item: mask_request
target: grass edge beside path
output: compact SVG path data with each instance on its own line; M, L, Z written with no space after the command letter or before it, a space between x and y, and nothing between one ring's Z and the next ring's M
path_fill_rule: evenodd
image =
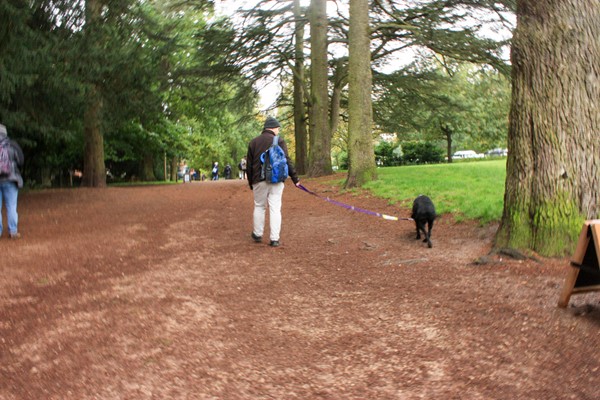
M390 204L396 204L404 208L411 208L414 198L421 194L429 196L434 203L438 214L451 214L457 223L466 220L478 220L482 225L499 221L502 216L506 174L506 159L479 162L389 167L377 168L378 179L364 185L362 189L366 190L376 197L387 199ZM341 188L345 179L341 181L336 179L328 183Z

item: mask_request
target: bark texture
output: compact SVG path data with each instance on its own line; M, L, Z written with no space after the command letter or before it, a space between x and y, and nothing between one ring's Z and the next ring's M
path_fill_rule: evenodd
M327 27L326 0L312 0L310 7L311 56L311 89L309 166L308 175L314 177L332 174L331 151L331 140L328 117L328 75L327 52Z
M514 35L512 53L512 73L513 89L509 132L506 188L503 217L496 239L496 246L530 249L545 255L563 255L571 253L583 220L598 218L600 211L600 107L600 0L518 0L517 5L517 28Z
M373 145L372 128L372 103L371 99L372 87L372 79L370 49L370 40L368 8L368 0L350 0L349 60L349 168L346 187L353 187L360 186L376 178L376 170Z

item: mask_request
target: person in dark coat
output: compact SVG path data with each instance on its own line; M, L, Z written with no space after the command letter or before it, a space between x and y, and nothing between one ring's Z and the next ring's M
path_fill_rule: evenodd
M219 171L218 162L214 162L212 170L212 180L214 181L218 180L219 176Z
M269 209L270 239L270 244L273 248L279 246L282 217L281 219L281 212L282 196L284 188L284 182L274 183L266 182L261 176L261 163L260 156L264 152L273 144L274 136L278 135L280 127L280 123L274 117L268 117L265 122L263 130L261 134L250 141L246 158L247 162L247 176L250 189L253 190L254 198L253 229L251 236L255 242L261 242L265 224L265 219L267 204ZM299 185L299 180L293 164L289 157L287 147L285 141L279 136L278 144L283 150L286 156L288 167L288 173L295 185Z

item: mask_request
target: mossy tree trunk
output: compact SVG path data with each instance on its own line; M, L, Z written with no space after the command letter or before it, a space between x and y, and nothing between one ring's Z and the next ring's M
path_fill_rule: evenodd
M328 116L328 74L327 51L327 27L326 0L311 0L310 10L311 64L310 142L308 175L313 177L327 175L332 173L331 152L331 139Z
M376 169L373 144L372 127L372 79L370 49L370 38L368 5L368 0L350 0L349 62L349 103L348 107L349 119L349 169L345 187L354 187L361 186L365 183L376 179Z
M496 247L508 247L533 250L543 255L558 256L571 253L583 220L599 217L600 209L600 86L600 7L599 1L579 0L562 1L546 0L517 0L517 24L511 52L513 92L510 117L506 187L503 216L496 238Z

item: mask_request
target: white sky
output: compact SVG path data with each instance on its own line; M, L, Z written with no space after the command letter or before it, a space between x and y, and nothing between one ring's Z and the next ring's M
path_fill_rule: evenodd
M235 11L241 8L244 9L248 9L256 5L260 0L215 0L215 8L217 12L227 15L234 15ZM310 4L310 0L301 0L301 6L307 6Z

